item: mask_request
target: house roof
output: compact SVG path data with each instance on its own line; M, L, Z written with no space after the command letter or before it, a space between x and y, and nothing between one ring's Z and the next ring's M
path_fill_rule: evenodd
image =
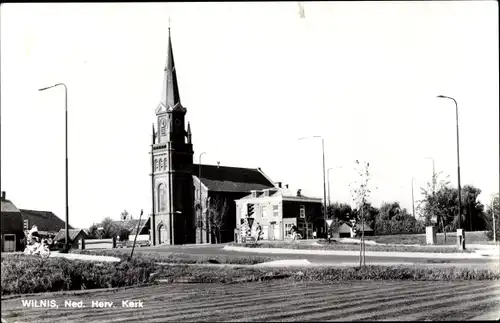
M265 198L270 197L281 196L283 200L292 201L301 201L316 202L321 203L323 199L319 198L310 197L302 195L297 196L297 191L293 191L292 189L288 188L281 188L275 187L272 189L257 190L256 195L258 196L254 197L251 193L241 198L240 200L252 199L257 198ZM266 191L268 191L268 195L266 197Z
M197 164L193 164L193 175L197 178L199 177L200 165L201 167L201 181L210 191L227 192L249 192L253 190L260 190L275 187L274 183L258 168L257 169L234 167Z
M39 231L56 232L60 230L65 227L65 222L54 214L53 212L47 211L28 210L24 209L20 209L22 216L23 220L29 219L29 226L37 225ZM73 229L69 224L68 226L69 229Z
M147 219L141 219L139 223L139 219L135 219L122 221L113 221L112 224L115 228L119 230L122 229L127 229L131 234L135 234L137 230L138 224L140 227L140 232L143 230L144 226L148 223L149 219L150 218L145 218Z
M344 223L338 227L335 231L337 233L350 233L351 231L351 227L345 223Z
M357 230L360 231L361 231L363 227L365 232L369 231L373 231L373 229L369 227L366 223L363 226L359 223L357 223L356 226Z
M1 212L19 212L20 214L20 210L9 200L7 199L3 200L2 198L1 203Z
M82 229L72 229L67 231L69 231L69 237L70 241L73 241L81 232L85 237L87 236L84 230ZM61 229L54 238L53 240L56 241L64 240L65 238L65 230L63 229Z

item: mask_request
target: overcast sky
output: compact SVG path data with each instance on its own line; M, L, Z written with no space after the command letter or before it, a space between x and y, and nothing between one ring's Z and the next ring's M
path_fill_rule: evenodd
M196 163L200 153L205 152L202 163L255 168L259 167L274 180L302 189L304 195L323 196L321 139L297 140L305 136L324 136L327 168L344 166L330 172L332 201L350 202L349 184L354 180L353 168L355 159L371 162L372 202L378 207L382 201L399 201L411 212L411 178L415 177L415 201L419 200L419 188L432 178L432 156L437 170L449 175L453 186L457 185L455 109L453 101L435 98L440 94L454 97L459 104L461 175L462 185L473 184L482 190L481 200L486 204L499 185L499 102L498 5L496 1L397 2L308 2L304 3L305 19L300 19L298 2L213 3L75 4L3 4L1 10L1 188L19 208L49 210L64 218L65 212L64 133L64 91L61 87L38 93L38 88L64 82L68 87L69 129L69 191L70 225L85 228L107 216L117 219L125 208L137 218L142 208L147 216L151 211L150 159L151 125L155 119L154 111L160 100L168 37L168 21L171 16L171 33L182 104L188 109L187 120L191 123Z

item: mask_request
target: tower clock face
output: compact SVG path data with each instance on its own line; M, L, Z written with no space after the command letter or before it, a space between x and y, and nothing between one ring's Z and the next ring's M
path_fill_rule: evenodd
M161 121L160 122L161 134L164 135L165 135L166 131L166 120L167 119L163 118L159 120Z
M175 123L178 127L181 123L182 122L178 119L177 120L176 118Z

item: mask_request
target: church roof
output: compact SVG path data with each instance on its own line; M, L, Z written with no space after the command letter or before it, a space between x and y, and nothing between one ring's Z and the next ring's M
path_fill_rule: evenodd
M201 181L210 191L229 192L249 192L253 190L259 190L274 187L274 183L258 168L257 169L234 167L210 165L205 165L201 164ZM199 176L200 164L193 164L193 175L198 178Z

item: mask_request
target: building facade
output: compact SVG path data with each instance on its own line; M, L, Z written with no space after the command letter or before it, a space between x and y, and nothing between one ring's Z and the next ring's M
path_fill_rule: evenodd
M167 61L164 71L164 79L161 100L155 111L156 121L153 127L151 150L151 170L152 213L150 217L150 238L153 245L162 244L179 245L177 244L224 242L233 240L234 235L236 207L234 201L246 195L252 190L274 187L273 182L259 169L204 165L193 165L193 149L190 123L185 124L186 109L181 103L169 28ZM225 201L228 206L224 213L225 221L220 230L214 230L218 221L212 221L216 210L214 201Z
M155 111L156 117L156 128L159 130L155 132L153 127L153 137L151 149L152 177L152 195L153 211L151 224L152 232L151 236L153 244L186 244L195 242L194 202L193 204L194 193L192 173L193 165L193 149L191 141L191 133L189 123L186 131L185 118L187 109L181 104L173 54L172 44L169 30L167 62L164 71L164 80L162 90L161 100Z
M277 187L258 191L254 190L248 195L236 201L237 210L236 216L237 229L241 237L249 233L254 236L257 223L261 225L263 233L262 239L267 240L285 240L288 236L293 225L295 225L303 238L312 238L315 230L318 234L324 232L324 221L322 211L322 200L319 198L313 198L302 195L299 189L295 193L286 187L283 189L279 183Z
M10 200L6 199L6 193L2 190L1 197L1 236L1 246L0 250L3 252L12 252L24 250L25 244L25 236L23 228L23 221L21 212Z

